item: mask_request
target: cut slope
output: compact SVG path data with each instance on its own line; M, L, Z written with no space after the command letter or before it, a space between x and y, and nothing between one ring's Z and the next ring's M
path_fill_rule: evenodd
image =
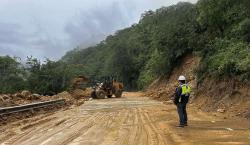
M236 116L244 117L245 118L250 119L250 84L237 81L232 79L228 80L216 80L212 78L206 78L203 83L198 85L198 90L196 95L195 103L201 108L206 111L210 111L223 110L229 117Z
M158 100L163 101L169 101L174 95L175 88L178 86L178 76L183 75L187 76L188 84L191 86L192 90L191 98L190 102L196 106L204 111L217 111L221 112L225 114L225 116L231 117L238 116L243 117L249 119L250 117L250 85L247 81L245 83L237 81L233 79L221 80L217 80L213 78L207 78L198 84L197 82L197 78L194 72L198 66L200 61L200 58L193 55L188 55L183 59L181 64L174 69L170 77L166 78L162 77L153 82L146 91L146 95Z
M175 89L178 85L178 81L177 80L180 75L183 75L187 77L188 83L192 88L196 88L196 78L193 71L195 70L195 69L199 64L200 58L190 54L183 58L182 63L175 68L168 79L163 77L160 78L155 81L148 87L147 92L146 94L149 96L162 101L166 101L173 97ZM195 89L192 91L195 92Z

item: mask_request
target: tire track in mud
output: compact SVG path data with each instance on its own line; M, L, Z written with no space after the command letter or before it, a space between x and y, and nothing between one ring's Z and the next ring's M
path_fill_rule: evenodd
M96 121L95 121L93 126L86 130L82 130L78 131L81 133L82 131L82 134L79 134L70 140L68 140L67 144L71 145L84 144L100 144L105 141L105 137L109 134L110 130L115 129L117 122L117 118L119 118L119 112L102 112L103 117L101 118L95 118Z
M118 141L114 144L117 145L139 145L140 139L142 134L143 134L140 123L139 115L138 110L137 108L131 108L133 109L128 109L129 114L128 115L127 119L123 120L125 121L120 124L119 132L120 132ZM126 116L125 114L124 116Z
M158 145L159 141L158 143L158 138L157 134L150 126L150 121L148 120L147 119L144 114L144 110L146 109L142 110L140 107L139 111L140 109L140 115L143 122L142 122L146 132L147 132L148 136L148 145Z
M131 117L131 122L126 124L130 124L132 125L128 127L129 129L129 134L128 143L129 145L132 144L137 144L138 140L136 140L137 135L139 131L138 129L138 125L135 124L138 124L137 115L137 110L138 109L134 108L132 110L131 108L132 119Z
M105 113L103 119L99 119L97 123L96 121L94 126L93 126L88 130L78 137L73 140L69 145L72 144L99 144L103 141L111 126L115 123L114 118L115 117L117 113L113 113L115 112L111 113Z
M144 134L142 130L143 126L141 125L136 125L139 124L141 120L139 118L139 111L137 107L135 110L135 124L132 125L135 127L136 127L137 131L136 131L134 140L134 144L138 145L142 144L146 144L142 142L145 141L140 139L142 138Z
M26 131L10 139L4 143L5 145L12 144L19 144L19 142L26 141L28 140L29 141L34 138L36 137L31 135L33 135L38 133L36 132L43 133L44 133L48 131L50 127L51 128L52 128L54 124L52 123L48 124L45 124L42 126L37 127L29 129ZM43 129L46 127L48 129ZM33 137L31 139L30 135L31 136ZM75 124L72 122L71 122L71 123ZM62 120L58 121L59 122ZM55 122L54 120L53 122Z
M137 109L132 109L130 112L132 113L128 117L123 124L124 124L120 131L124 133L119 137L121 139L115 144L124 145L156 145L167 144L167 141L163 139L163 137L162 133L160 133L156 127L152 125L152 123L153 121L147 117L148 115L146 114L145 116L145 111L144 111L140 108L135 108Z
M86 132L91 128L97 124L96 120L99 121L104 119L102 118L106 118L105 114L97 113L94 114L94 115L87 119L83 122L77 122L77 124L68 129L62 131L62 135L58 137L54 137L56 138L52 141L54 142L49 144L56 144L65 145L70 143L75 139L82 135L82 133Z
M159 127L158 129L157 123L160 123L153 120L151 119L155 117L149 115L148 111L146 112L147 111L143 111L143 115L147 121L147 123L150 125L148 125L151 130L151 132L155 133L155 134L157 137L157 145L163 145L173 144L173 142L170 144L170 142L172 139L171 140L168 135L167 137L164 132L165 131L162 131ZM168 138L168 141L167 139Z
M122 122L120 131L121 133L119 135L119 141L118 139L117 143L114 144L119 145L128 145L129 143L130 133L129 135L130 131L130 128L127 126L125 125L131 122L131 119L133 114L131 113L131 109L128 109L128 113L129 111L128 115L123 122Z
M145 129L143 121L140 115L141 112L138 108L136 114L136 115L138 119L137 125L138 129L138 134L137 132L135 140L136 144L141 145L149 144L148 143L148 133L146 133L146 129Z
M24 144L25 145L32 144L33 141L38 143L33 143L33 144L37 144L42 142L47 139L52 137L61 132L70 128L71 128L79 122L75 119L71 119L58 126L58 124L56 127L56 123L57 124L63 120L65 119L61 119L61 120L54 122L50 124L48 124L44 126L39 127L25 132L13 138L12 138L3 144L7 145L11 144L12 145L16 145L14 144L20 145L20 143Z
M40 144L42 145L49 144L58 145L56 144L64 145L68 144L72 145L83 144L95 144L112 145L110 144L119 145L147 145L161 144L162 139L159 135L156 128L152 125L155 121L148 118L147 113L146 115L148 104L152 102L146 102L144 106L143 103L145 101L138 100L131 100L132 106L128 107L129 101L122 105L123 104L118 105L114 103L115 109L113 108L109 110L91 109L80 119L74 116L81 115L76 111L70 111L67 113L71 114L59 119L55 120L41 126L29 129L5 142L5 145L13 145L18 144L18 145ZM134 105L135 101L139 101L139 105ZM88 110L88 106L84 108L84 109ZM58 117L62 116L63 114L62 112ZM150 106L154 106L153 102ZM108 104L103 103L104 105Z
M118 111L118 115L115 117L114 118L114 122L110 127L110 129L108 133L106 134L104 142L100 143L103 145L120 145L121 141L120 138L123 137L123 138L126 137L124 133L122 132L124 124L126 121L129 115L130 111L126 109L121 109L123 110Z

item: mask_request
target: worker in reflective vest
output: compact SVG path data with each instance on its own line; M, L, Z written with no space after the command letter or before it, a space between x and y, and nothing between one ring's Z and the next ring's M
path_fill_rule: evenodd
M187 123L188 119L186 109L187 104L189 100L191 89L186 83L186 78L184 76L180 76L178 80L180 84L176 89L174 101L174 103L177 107L177 109L179 117L179 121L180 121L179 125L176 126L178 127L183 127L188 125Z

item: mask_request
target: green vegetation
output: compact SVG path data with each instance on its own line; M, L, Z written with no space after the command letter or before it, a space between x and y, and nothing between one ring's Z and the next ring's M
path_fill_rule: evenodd
M219 1L213 0L200 0L197 5L198 9L198 16L197 20L201 27L205 30L199 35L205 35L205 38L208 40L204 48L200 50L203 54L202 57L203 59L199 69L198 70L198 74L199 80L209 75L216 78L232 78L237 79L242 81L250 79L250 68L249 70L250 62L250 22L249 20L250 16L250 1L246 0L223 0Z
M194 45L196 35L195 30L195 25L197 25L195 18L196 13L195 6L189 3L180 3L174 6L161 8L154 12L153 11L149 11L143 14L139 23L123 30L118 31L117 33L109 37L98 45L97 46L81 50L77 49L70 52L63 57L62 61L68 64L84 64L87 75L103 76L104 75L114 75L119 76L119 79L125 83L127 89L142 88L148 85L159 76L164 75L169 75L171 71L182 56L192 52Z
M21 64L18 59L9 57L10 56L0 57L0 75L1 73L0 82L0 93L14 93L18 91L25 90L31 90L32 92L47 95L52 95L58 93L67 89L70 87L70 80L77 75L84 74L82 69L82 65L68 65L64 63L60 62L54 62L46 59L46 62L42 63L38 60L36 58L28 57L25 65Z
M23 68L19 62L18 64L17 58L12 58L7 56L5 57L0 57L0 92L7 92L12 93L18 90L24 89L26 86L25 80L24 79L26 74Z
M1 64L4 59L6 63L15 64L10 67L6 67L10 73L6 74L2 77L0 82L1 92L8 92L25 88L29 88L39 93L48 94L52 94L65 89L69 87L69 80L73 77L82 74L94 78L98 78L102 76L113 75L117 76L125 85L127 89L141 89L149 85L152 81L161 76L169 76L174 67L176 67L184 56L191 53L196 52L201 55L202 60L197 72L198 78L201 80L207 76L211 76L217 78L234 78L240 80L250 80L250 0L199 0L197 4L183 3L168 7L163 7L155 11L148 11L143 14L139 23L125 29L118 31L113 35L107 37L106 39L95 46L84 49L78 48L69 52L58 62L47 61L44 65L32 58L27 61L29 67L24 70L23 66L20 67L20 63L8 57L1 58ZM7 85L4 80L9 80L12 76L16 83L13 84L10 80Z
M184 3L180 3L174 6L160 8L154 12L150 11L143 14L141 19L138 24L120 31L109 37L97 46L80 50L74 50L65 55L62 60L69 64L80 63L85 65L87 74L93 74L100 76L110 74L117 74L124 83L126 84L127 88L142 88L148 85L154 80L160 76L168 76L172 70L178 63L182 57L195 51L201 53L202 60L201 64L197 72L199 79L211 75L218 78L231 77L242 80L247 80L250 78L249 73L250 49L249 51L250 31L250 2L247 0L199 0L197 4Z
M245 43L243 42L239 42L235 40L227 40L219 39L212 42L214 43L209 46L208 47L209 51L205 56L202 62L198 71L199 80L209 75L216 78L233 78L237 79L241 81L245 81L249 80L250 76L250 44Z

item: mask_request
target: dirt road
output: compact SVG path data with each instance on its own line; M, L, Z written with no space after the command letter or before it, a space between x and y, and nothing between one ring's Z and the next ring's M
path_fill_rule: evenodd
M188 127L179 129L175 127L177 120L176 109L174 105L164 105L163 103L147 98L126 94L125 97L118 99L110 99L89 101L82 106L63 111L44 117L38 118L38 119L24 125L20 124L11 130L5 130L2 134L7 134L12 131L11 135L0 138L0 142L4 145L62 145L66 144L71 145L128 145L180 145L178 144L189 145L193 144L202 145L220 144L222 145L239 144L250 144L250 125L247 121L223 119L223 118L214 116L213 114L206 114L196 110L191 105L189 108L189 114L190 123Z

